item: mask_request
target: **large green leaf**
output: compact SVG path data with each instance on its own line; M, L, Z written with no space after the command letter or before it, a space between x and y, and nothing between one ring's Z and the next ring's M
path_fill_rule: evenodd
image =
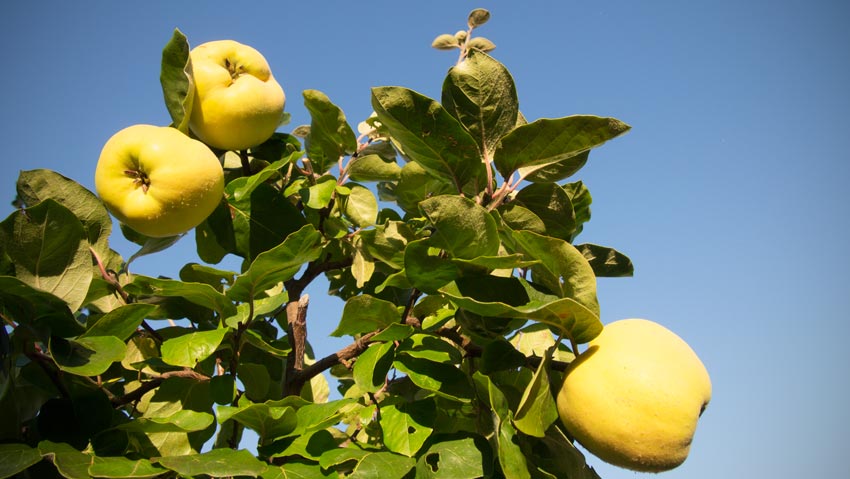
M10 443L8 444L0 444L0 478L12 477L18 473L41 461L42 457L39 451L24 444Z
M124 341L128 338L135 332L142 322L156 307L155 305L140 303L133 303L120 306L99 318L93 325L91 325L81 337L100 336L114 336Z
M192 332L166 340L161 346L162 360L167 363L172 365L192 368L215 352L227 332L227 328L216 329L216 330Z
M518 169L519 174L525 177L526 181L537 183L556 183L573 175L585 165L589 158L590 150L576 155L557 162L541 165L530 166Z
M509 407L507 398L495 383L486 375L476 372L473 376L473 381L479 398L483 399L493 412L491 416L497 455L499 464L505 477L511 479L530 479L526 459L515 440L517 435L512 423L513 415Z
M412 285L425 293L434 294L443 286L459 277L461 273L460 267L447 258L440 255L440 249L432 247L430 238L410 242L404 250L404 268L403 272Z
M383 433L383 443L389 450L412 458L420 449L432 433L436 414L434 400L422 400L409 403L392 404L381 407L380 423Z
M363 228L374 225L377 220L378 212L378 202L371 190L361 185L351 183L346 186L350 189L350 193L343 197L343 213L356 227Z
M137 459L135 460L119 456L95 456L91 465L88 471L91 477L97 478L116 479L146 479L158 477L166 472L166 469L152 463L146 459Z
M222 317L228 317L236 313L235 306L226 296L218 291L211 285L203 283L192 283L175 280L154 278L140 275L134 277L133 282L125 286L125 290L131 294L139 296L153 296L182 298L190 302L217 312Z
M476 141L484 154L485 158L491 159L496 146L502 137L511 131L516 126L518 113L518 102L515 84L508 70L499 62L483 52L471 50L465 60L450 69L442 87L442 103L446 110L461 122Z
M503 137L494 154L494 161L499 172L506 178L519 169L550 164L570 159L626 132L630 127L617 119L587 115L576 115L557 119L541 119L518 127Z
M201 454L159 457L155 462L184 476L194 476L207 475L213 477L220 477L241 476L258 477L266 470L267 464L256 458L253 454L246 450L215 449Z
M82 376L96 376L103 373L115 362L121 361L125 357L126 345L122 340L112 336L92 336L71 340L67 340L55 337L51 338L49 349L54 361L60 369L69 373Z
M517 193L513 203L530 211L541 220L545 228L545 234L557 238L569 240L572 236L576 228L576 216L570 198L566 191L560 185L549 183L539 183L526 186Z
M257 294L293 277L303 265L318 258L322 251L322 235L311 225L306 225L297 231L291 234L280 244L269 250L259 254L244 273L236 277L232 287L226 293L229 298L236 301L251 301Z
M421 388L441 396L457 401L466 402L472 398L468 377L458 368L451 364L440 363L407 355L397 355L393 364L395 368L409 377L412 382Z
M194 86L191 61L189 56L190 48L188 41L185 35L176 28L171 38L164 48L162 54L160 80L166 107L171 117L173 126L184 133L188 133L194 95Z
M303 95L305 105L311 116L310 132L306 140L307 153L315 173L322 174L336 164L340 157L352 154L356 151L357 145L355 134L347 122L342 110L334 104L330 100L325 94L317 90L304 90Z
M485 473L486 462L482 451L482 447L475 443L474 439L468 437L460 439L444 440L434 442L418 460L416 468L416 477L424 479L475 479L481 477L491 477Z
M514 418L514 426L525 434L536 437L544 437L550 426L557 420L559 414L550 387L548 372L548 365L552 355L546 354L540 363L531 381L526 388L521 399Z
M45 329L51 334L62 337L76 336L84 332L84 326L76 320L66 303L52 294L36 289L17 278L8 276L0 276L0 305L5 315L19 324Z
M402 209L409 213L419 214L418 205L422 200L429 197L441 195L456 194L456 190L448 179L436 176L430 173L417 162L409 162L402 167L399 180L393 189L394 199Z
M19 175L16 185L18 197L28 206L32 206L49 198L54 200L66 207L79 219L85 229L88 242L102 257L109 253L108 240L112 227L112 222L106 209L101 201L90 191L78 183L54 171L43 169L22 171Z
M326 470L350 461L356 461L353 472L346 477L350 479L370 479L379 477L383 479L400 479L406 476L415 464L415 459L385 451L375 451L348 447L350 448L339 448L325 452L320 459L320 466Z
M361 154L348 165L347 172L350 178L355 181L391 181L398 180L400 176L401 168L395 160L395 158L388 160L377 154Z
M582 253L589 263L594 273L598 277L631 277L634 273L634 267L631 261L627 256L612 248L591 244L580 244L575 247Z
M0 224L0 238L5 244L6 253L15 266L15 273L18 278L33 287L50 293L64 300L73 312L80 307L88 292L89 285L92 279L91 258L86 232L82 224L72 211L53 199L48 198L33 206L24 210L18 210Z
M554 294L563 298L570 298L581 304L598 316L599 312L599 305L596 292L596 277L590 265L584 255L576 248L564 240L541 235L528 231L516 231L512 235L516 248L530 259L540 260L541 263L531 266L532 276L535 281L545 286Z
M580 234L583 229L583 225L591 219L591 211L590 206L592 202L592 197L588 189L581 180L576 182L568 183L562 187L567 194L573 207L575 222L575 228L569 239L570 243Z
M338 327L331 334L331 336L356 335L384 328L393 323L401 322L401 314L394 303L364 294L347 299Z
M564 298L542 293L520 278L504 278L492 276L470 276L458 279L440 288L440 292L452 300L457 306L485 317L512 318L526 318L547 324L556 328L579 343L586 343L598 335L603 327L598 315L580 303L570 298Z
M353 372L353 378L360 391L373 393L376 392L385 386L388 372L391 369L394 358L393 350L394 346L392 342L372 343L357 359L354 365Z
M184 410L188 410L212 414L213 398L210 385L211 381L177 377L172 377L163 381L153 394L144 396L137 406L145 418L170 418ZM166 455L184 455L193 454L200 450L212 436L216 427L212 425L203 431L187 432L164 432L130 433L134 436L131 440L138 442L143 453L150 457Z
M212 424L215 420L212 414L208 413L189 410L180 410L169 416L161 417L141 417L117 426L118 429L129 431L149 433L160 432L191 432L204 430Z
M229 420L235 421L255 431L259 436L261 444L290 433L297 427L297 419L296 410L289 406L274 406L270 402L258 403L241 404L237 407L227 406L219 406L217 410L219 423L223 423Z
M419 205L421 210L434 226L436 230L431 236L432 245L445 249L455 258L470 259L482 256L494 256L499 252L500 240L495 220L485 209L471 200L460 196L452 195L442 195L422 201Z
M287 156L271 163L266 166L260 171L238 182L233 188L233 201L239 202L250 196L251 193L262 184L273 178L281 175L279 170L287 166L297 160L304 152L296 151Z
M251 260L261 253L278 245L290 234L302 227L306 222L300 211L274 187L266 183L256 184L249 194L235 198L235 192L246 188L251 181L249 177L240 177L229 182L225 189L228 199L229 209L221 211L216 210L211 218L207 220L218 243L224 247L233 246L233 252L247 259Z
M372 105L379 120L401 146L403 154L433 174L451 180L457 192L461 192L469 182L477 182L477 190L484 187L484 168L476 142L460 123L436 101L411 90L400 87L377 87L372 89Z

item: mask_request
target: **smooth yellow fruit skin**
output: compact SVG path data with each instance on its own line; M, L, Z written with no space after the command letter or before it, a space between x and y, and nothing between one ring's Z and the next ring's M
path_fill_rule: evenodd
M642 319L625 319L608 324L569 367L557 400L560 417L568 432L589 451L608 463L636 471L659 472L675 468L686 460L699 416L711 398L711 382L706 368L689 345L673 332L654 322Z
M193 133L204 142L216 148L227 150L241 150L260 144L269 138L280 124L285 104L285 93L273 76L265 58L255 49L232 40L221 40L201 44L190 51L195 90L189 126Z
M95 188L108 210L120 221L138 232L150 237L165 237L181 234L200 224L216 207L223 197L224 185L223 169L216 155L204 144L187 136L174 128L148 125L134 125L117 132L104 145L95 172ZM144 183L134 172L139 172L147 179Z

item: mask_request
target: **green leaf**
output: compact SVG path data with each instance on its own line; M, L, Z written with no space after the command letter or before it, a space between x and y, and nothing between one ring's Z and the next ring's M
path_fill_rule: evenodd
M331 175L325 175L317 179L315 183L301 189L299 192L302 198L302 203L308 207L317 210L328 207L333 199L337 186L337 180Z
M167 472L166 469L151 463L148 459L139 459L135 460L124 457L116 456L94 456L93 462L88 471L91 477L113 479L142 479L155 478Z
M149 433L160 432L187 432L202 431L211 425L215 420L212 414L187 410L180 410L169 416L161 417L141 417L117 426L117 428L125 431Z
M240 381L243 383L246 397L253 401L264 401L269 398L272 385L272 380L269 368L267 364L260 364L252 363L242 360L237 367L237 375Z
M0 307L6 316L23 325L33 326L39 329L43 327L53 335L63 337L77 336L84 331L84 327L75 318L64 301L51 294L37 289L16 278L8 276L0 276Z
M476 191L484 187L485 171L476 142L457 120L453 117L436 101L411 90L400 87L378 87L372 89L372 105L380 121L400 145L405 156L416 162L433 174L451 180L456 192L461 192L467 183L474 182Z
M451 260L453 263L467 267L473 267L482 268L489 271L500 269L526 268L539 263L539 260L525 260L521 254L511 254L510 255L490 256L481 256L471 259L464 259L452 258Z
M267 465L246 450L225 449L214 449L203 454L159 457L156 462L167 468L185 476L207 475L213 477L243 476L256 477L265 472Z
M218 406L218 423L223 423L229 420L235 421L255 431L259 436L261 444L291 433L297 426L297 417L295 408L287 406L282 407L270 405L273 403L268 402L243 405L238 407L224 406Z
M600 479L592 467L588 466L583 455L561 431L559 427L553 426L546 431L545 437L539 438L524 436L519 436L520 446L523 450L525 455L540 472L548 473L552 477L566 477L578 479Z
M365 294L351 297L346 303L338 326L330 335L337 337L345 335L353 336L383 328L393 323L400 322L400 314L395 304L369 295Z
M139 303L132 303L120 306L99 318L81 337L104 336L114 336L123 341L125 341L135 332L142 322L152 311L156 309L155 305Z
M426 359L434 362L446 364L460 364L462 359L462 354L454 344L438 336L426 333L416 333L407 338L399 344L398 353L421 359Z
M386 479L402 479L416 463L414 459L389 452L381 451L373 451L350 447L330 450L322 454L319 464L324 469L330 469L344 464L350 461L356 461L353 473L345 477L356 479L379 478Z
M161 65L160 81L166 106L172 120L172 125L183 133L188 133L194 95L194 84L192 74L192 67L189 54L190 47L185 35L176 28L172 37L163 49Z
M290 462L282 466L269 466L266 472L262 474L263 479L321 479L332 478L336 479L339 475L334 471L323 471L317 464L309 464L294 462Z
M73 374L83 376L96 376L103 373L115 362L119 362L125 357L126 345L122 340L112 336L92 336L88 337L82 337L75 340L66 340L52 336L49 345L49 349L54 361L61 370Z
M444 195L430 198L420 203L420 209L435 227L436 231L431 236L432 244L446 250L455 258L470 259L482 256L495 256L498 252L500 241L496 223L492 216L482 207L471 200L460 196Z
M395 160L389 161L376 154L368 154L359 156L350 163L346 171L351 179L355 181L394 181L400 178L401 168Z
M385 342L381 343L372 343L357 359L353 368L353 377L360 390L365 393L372 393L376 392L385 386L388 372L391 369L394 358L393 349L394 346L392 342Z
M90 477L88 471L92 461L92 457L77 450L67 444L48 441L42 441L38 443L38 449L42 456L50 460L62 476L71 479L87 479Z
M541 165L537 165L518 169L519 175L525 175L526 180L533 183L556 183L571 176L581 169L587 162L589 158L590 151L586 151L557 162Z
M372 192L367 188L357 184L348 184L351 193L344 197L343 204L343 214L356 226L362 228L374 225L377 220L378 210L378 205L377 200Z
M322 254L322 235L311 225L306 225L297 231L291 234L280 244L269 250L259 254L244 273L236 277L233 285L226 293L229 298L235 301L251 301L257 294L293 277L305 263L315 260Z
M416 477L424 479L475 479L481 477L490 477L484 470L485 460L480 447L475 442L473 438L462 438L464 439L445 440L433 443L424 454L420 456L416 466Z
M428 294L433 294L446 284L460 277L461 273L459 266L439 254L439 249L431 247L431 238L424 239L410 242L404 252L404 274L415 287Z
M311 117L310 133L306 140L307 153L315 173L322 174L335 165L340 157L352 154L356 151L357 145L355 134L347 122L342 110L334 104L330 100L325 94L317 90L305 90L303 94L305 106L310 113Z
M154 278L140 275L134 277L133 282L125 286L125 291L133 295L144 296L175 297L184 299L192 303L216 311L221 317L228 317L236 313L235 307L229 299L209 284L184 282L176 280Z
M580 234L583 229L583 224L589 221L591 216L590 206L592 202L592 198L588 189L580 180L563 186L563 188L569 197L574 211L575 223L575 229L568 240L571 242Z
M54 171L42 169L22 171L19 175L16 185L18 197L29 207L47 199L53 199L71 211L81 222L86 232L86 237L90 245L102 256L109 254L108 239L112 229L112 222L106 209L96 195L78 183Z
M211 394L210 381L176 377L172 377L164 380L152 395L145 395L137 406L145 418L167 418L183 410L188 410L212 414L213 398ZM214 425L201 431L191 432L172 432L132 433L131 441L139 443L140 451L149 457L167 455L178 455L193 454L200 450L214 434Z
M228 199L229 208L215 211L212 218L207 220L219 244L223 246L229 246L231 242L234 249L232 252L250 260L279 244L289 235L307 223L300 211L274 187L266 183L257 184L249 195L241 196L238 200L234 197L236 191L245 187L250 180L250 177L240 177L229 182L225 188Z
M540 166L564 161L598 146L624 133L630 129L628 125L616 119L589 115L576 115L554 119L541 119L518 127L503 137L494 154L494 161L499 172L506 178L519 169Z
M0 478L4 478L11 477L37 463L41 461L42 457L39 451L24 444L13 444L0 444Z
M203 283L208 284L221 293L225 285L231 286L237 273L232 271L222 270L206 265L195 263L188 263L180 269L179 276L182 281L192 283Z
M0 224L0 238L5 244L6 253L15 266L16 276L24 282L35 288L48 292L64 300L72 311L76 311L81 305L87 294L92 277L91 260L87 235L80 220L70 210L54 200L48 198L34 206L23 210L18 210Z
M598 335L602 329L602 324L597 314L571 298L560 298L537 291L525 281L518 278L503 278L491 276L471 276L458 279L440 288L440 292L449 298L458 306L479 315L487 317L516 318L526 318L553 326L579 343L586 343Z
M547 183L529 184L518 192L513 203L529 210L541 220L545 228L545 234L552 237L569 240L572 236L576 228L576 218L569 196L563 188L556 184Z
M423 199L434 196L454 194L458 193L449 180L433 175L418 163L410 162L402 167L399 180L394 190L395 200L400 207L409 213L419 214L418 205Z
M443 397L462 402L467 402L472 398L469 382L466 375L458 368L451 364L439 363L406 355L397 355L393 364L395 368L409 377L413 383L421 388Z
M526 356L510 343L501 337L484 345L482 352L479 368L482 373L487 374L496 371L500 371L512 369L520 367L525 364Z
M215 352L227 332L227 328L216 329L216 330L193 332L164 341L161 346L162 360L168 364L192 368Z
M498 428L496 439L499 462L506 479L530 479L526 458L519 446L516 443L517 433L510 420L510 412L507 419L501 421Z
M599 312L599 305L596 292L596 278L590 265L581 252L566 241L526 231L515 231L512 236L517 248L530 259L541 260L541 263L531 267L532 275L535 281L545 286L554 294L562 298L571 298L584 306L598 316Z
M262 170L248 177L247 180L241 181L234 186L233 193L233 200L239 202L249 197L251 193L262 184L273 178L281 176L279 170L300 158L303 152L299 151L295 151L288 156L273 162L264 167Z
M632 262L627 256L612 248L591 244L581 244L576 247L588 261L594 273L598 277L631 277L634 273L634 268Z
M525 434L536 437L544 437L550 426L558 419L559 415L550 387L547 368L552 355L546 354L540 363L531 381L526 388L521 399L514 418L514 426Z
M478 51L470 51L466 59L450 69L442 87L442 105L453 116L468 130L479 146L485 158L491 159L494 151L501 138L515 128L518 114L518 102L515 84L508 70L500 63L485 53Z
M381 408L380 424L383 432L383 443L389 450L412 458L420 449L432 433L436 414L434 400L423 400L409 403L392 404Z

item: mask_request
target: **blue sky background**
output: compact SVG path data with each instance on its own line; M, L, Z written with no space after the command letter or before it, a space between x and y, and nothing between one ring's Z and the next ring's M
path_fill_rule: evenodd
M848 238L850 150L846 119L850 106L850 3L835 1L691 1L521 2L494 1L230 2L7 1L0 4L0 44L4 45L0 81L0 146L0 218L10 213L19 170L51 168L93 189L93 172L102 144L117 130L135 123L169 124L158 81L161 50L177 26L193 45L230 37L262 51L287 93L292 122L284 131L310 121L300 95L303 89L320 89L344 110L353 126L370 114L369 87L400 84L438 99L443 77L457 55L429 48L434 36L463 28L467 12L476 6L491 9L493 19L478 32L499 45L493 54L513 72L523 112L528 119L583 113L617 117L633 126L631 133L598 149L578 176L593 193L593 216L580 240L614 246L629 255L637 266L634 279L600 279L599 292L604 323L627 317L647 317L665 325L687 340L702 358L712 377L715 397L701 420L689 460L664 478L850 477L846 433L850 427L848 353L850 294ZM320 356L344 346L346 341L323 338L337 324L342 301L324 298L322 285L313 289L308 329ZM175 276L182 264L196 260L191 236L167 252L137 260L135 273ZM642 477L587 457L605 479ZM112 245L127 258L135 251L117 233Z

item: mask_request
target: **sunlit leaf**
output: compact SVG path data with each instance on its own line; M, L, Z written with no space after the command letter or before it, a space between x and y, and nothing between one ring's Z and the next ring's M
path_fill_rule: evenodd
M339 325L331 334L333 336L356 335L384 328L390 324L401 321L401 315L394 303L365 294L352 297L346 302Z
M482 256L495 256L498 252L500 241L496 224L494 219L485 209L471 200L460 196L443 195L427 199L419 204L420 209L436 228L431 237L432 244L446 250L455 258L470 259Z
M483 187L484 169L476 142L457 120L453 117L436 101L411 90L400 87L378 87L372 89L372 105L376 112L379 120L389 131L393 138L401 144L405 155L433 174L449 179L457 192L461 192L466 184L472 181L478 182L478 189Z
M176 28L170 40L163 49L162 56L160 80L166 107L172 119L172 125L184 133L188 133L188 125L191 114L194 96L194 86L191 63L189 55L190 47L185 35Z
M173 365L194 368L198 362L202 361L211 355L216 350L226 334L227 330L223 328L209 331L196 331L173 338L164 341L161 347L162 359L167 363Z
M141 296L153 296L182 298L190 302L217 312L223 317L228 317L236 313L235 307L229 299L209 284L199 283L192 283L175 280L155 278L139 275L134 277L133 282L125 286L125 290L131 294Z
M303 95L305 105L311 116L310 132L306 142L307 153L315 173L322 174L337 162L340 157L354 153L357 146L355 134L347 122L342 110L330 101L327 95L317 90L304 90Z
M99 318L93 325L91 325L81 337L102 336L114 336L121 340L125 340L131 336L137 329L141 323L156 307L155 305L139 303L124 304Z
M537 368L531 381L526 388L521 399L514 418L514 426L525 434L536 437L544 437L548 428L558 419L558 411L550 387L548 372L548 366L551 356L545 355Z
M211 477L219 477L242 476L257 477L266 471L266 464L258 459L247 450L224 449L215 449L201 454L159 457L155 462L182 475L189 476L207 475Z
M167 472L166 469L152 463L146 459L137 459L135 460L119 456L95 456L91 465L88 471L91 477L111 479L145 479L154 478Z
M363 392L375 392L385 386L387 378L387 374L391 368L394 359L393 350L394 346L392 342L384 342L382 343L374 343L367 348L357 359L354 365L353 372L354 381Z
M477 444L473 438L468 437L463 439L443 440L433 443L426 452L420 455L416 468L416 477L426 479L475 479L481 477L491 477L485 473L486 460L481 445Z
M125 356L126 345L122 340L112 336L92 336L69 340L58 338L51 338L49 349L54 361L60 369L69 373L84 376L96 376L103 373L115 362L120 362Z
M435 416L435 403L431 400L424 400L408 403L392 404L381 408L381 415L380 422L383 433L383 441L388 450L407 456L413 457L423 445L433 431Z

